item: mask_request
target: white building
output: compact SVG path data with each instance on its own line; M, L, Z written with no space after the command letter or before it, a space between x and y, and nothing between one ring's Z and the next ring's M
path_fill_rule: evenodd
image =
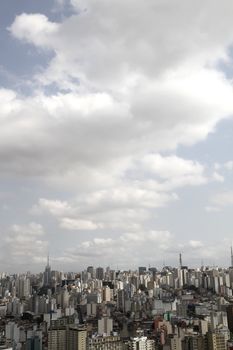
M98 319L98 334L101 335L110 335L113 330L113 320L111 318L104 316L106 317L102 317L99 321Z

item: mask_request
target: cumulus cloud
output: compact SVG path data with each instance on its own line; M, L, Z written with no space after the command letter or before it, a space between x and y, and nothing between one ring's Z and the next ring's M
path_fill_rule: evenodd
M7 231L6 236L2 240L2 264L10 266L14 265L17 270L22 266L25 268L30 264L31 266L35 267L35 265L44 261L48 247L48 243L45 237L45 233L44 229L41 224L33 222L26 225L21 225L15 224L10 227Z
M203 167L197 162L192 161L183 159L173 155L174 156L163 157L158 154L152 154L145 156L143 162L148 170L166 179L168 178L180 176L188 176L189 174L194 175L199 175L203 173Z
M141 265L152 265L161 266L165 258L168 264L176 264L173 266L178 266L178 254L182 252L183 262L188 265L199 267L202 262L206 266L221 265L224 260L224 265L228 265L228 260L226 260L226 251L229 251L229 264L230 262L230 251L231 241L225 237L220 241L216 240L210 243L197 240L183 241L183 244L178 243L176 238L168 231L144 231L136 233L125 233L120 236L111 238L107 237L101 237L90 240L83 240L79 245L64 250L63 255L55 260L70 264L80 263L84 266L88 266L90 262L97 267L101 259L102 266L111 264L112 268L134 268Z
M70 206L67 202L68 201L54 200L49 200L44 198L40 198L38 202L38 205L33 206L31 212L31 214L40 215L44 213L45 212L47 212L55 216L58 216L65 215L72 212L72 208Z
M231 191L227 191L219 193L218 193L211 198L211 202L217 206L222 207L228 206L233 204L233 192Z
M23 240L29 238L29 239L33 239L33 237L39 236L43 236L44 234L44 230L42 226L42 225L32 222L27 225L21 226L22 225L13 224L11 228L12 236L18 237L18 238ZM10 240L11 238L12 237L7 237L6 240Z
M165 189L182 187L187 185L192 186L205 184L209 180L205 174L205 169L203 165L195 161L185 159L178 157L175 155L165 156L163 157L159 154L148 154L143 158L142 163L142 167L151 174L159 176L161 179L166 180L161 184ZM215 176L215 180L218 180Z
M176 155L177 146L193 145L213 132L218 122L233 115L232 83L219 69L219 62L230 62L229 50L233 42L232 12L233 4L226 0L220 3L216 0L188 2L184 0L164 1L150 0L146 2L125 1L89 0L79 1L71 0L74 13L58 23L41 14L19 13L8 28L12 39L36 47L42 55L44 50L51 55L46 66L35 73L31 80L31 94L23 96L10 89L0 89L1 112L0 149L0 171L2 177L32 179L45 189L52 188L58 195L47 196L43 190L39 200L30 213L42 216L46 213L55 217L61 229L76 231L108 230L111 237L116 231L137 233L143 231L143 227L152 225L150 220L156 216L158 208L163 208L179 199L179 189L185 186L201 186L211 181L224 182L224 177L216 169L209 175L206 165L192 159L184 159ZM232 200L225 195L212 201L208 207L224 206ZM220 28L215 27L222 15L224 19ZM147 231L153 237L152 228ZM57 0L59 4L70 3ZM230 162L225 168L232 167ZM86 253L94 252L94 248Z
M31 43L41 46L46 45L49 38L50 45L56 52L56 56L49 68L50 73L58 73L52 79L56 79L58 75L64 75L68 79L74 76L81 78L85 81L94 81L98 84L110 83L114 85L121 80L131 82L138 71L146 75L157 74L180 65L187 65L191 61L192 65L202 66L204 61L212 64L219 58L227 59L226 47L230 45L233 38L230 14L233 6L226 1L221 5L216 1L212 2L208 1L205 5L199 0L195 4L177 1L171 3L166 1L162 4L158 1L148 1L146 5L140 3L136 5L132 0L126 3L123 0L109 4L106 0L96 1L73 1L73 5L77 7L77 14L65 20L59 27L58 32L48 31L48 22L38 14L34 15L28 14L28 19L21 15L26 25L17 27L17 31L13 30L20 19L19 15L11 27L12 34L22 38L26 37ZM29 34L25 28L29 27L31 18L36 19L36 30ZM224 26L216 32L215 24L224 13ZM53 26L55 24L49 21L49 25Z
M211 212L209 213L214 212L218 212L222 210L218 207L214 206L205 206L205 211L207 212Z
M102 0L97 2L84 1L86 10L67 19L58 25L39 14L23 14L17 17L10 28L12 35L20 39L26 40L39 47L50 46L56 56L51 61L48 69L39 78L49 84L56 82L61 89L66 85L76 92L42 99L46 107L45 112L67 115L73 113L88 116L89 126L88 135L93 136L91 125L95 122L95 133L99 143L98 150L101 151L101 139L104 134L109 147L105 151L115 148L114 137L123 142L121 150L132 146L131 152L175 148L179 143L190 144L206 137L220 119L232 113L232 87L223 74L215 69L214 64L221 58L227 56L227 48L231 45L233 38L230 19L226 18L225 26L228 31L222 31L217 38L213 19L223 10L216 2L216 9L199 3L201 6L175 2L177 6L166 3L162 6L157 2L149 1L146 6L142 4L136 6L130 0L127 4L123 1L116 2L110 7L106 1ZM182 6L182 18L177 9ZM208 36L203 35L200 31L200 26ZM97 106L96 101L100 101L103 108ZM33 20L37 24L31 29ZM163 26L158 25L163 18ZM94 94L97 90L102 94ZM226 1L225 6L231 7Z
M190 246L195 249L196 248L198 248L203 247L203 243L200 241L194 240L190 240L189 243Z
M16 17L12 25L8 28L11 33L15 38L24 40L30 43L34 43L39 46L48 47L50 46L49 41L49 36L57 32L59 25L55 23L51 23L45 15L39 14L28 14L24 13Z
M213 180L219 182L224 182L224 176L223 176L217 172L215 171L212 176L213 176Z
M150 154L139 160L129 163L127 177L123 171L124 177L120 179L116 175L112 179L112 186L103 185L97 190L87 190L78 194L68 201L53 200L44 198L40 198L37 204L34 205L31 211L32 214L49 214L57 218L59 224L63 229L74 230L91 230L106 229L141 230L148 220L155 215L155 209L165 207L180 199L174 190L184 186L194 186L206 184L210 180L205 172L205 167L197 162L181 158L174 155L162 157L160 154Z
M217 170L226 170L230 171L233 170L233 161L231 160L228 161L224 163L216 163L214 164L214 168Z
M233 161L228 161L224 163L224 167L228 170L233 170Z
M109 5L105 0L97 1L84 1L82 5L73 3L74 7L78 6L78 12L59 23L51 22L46 16L39 14L22 14L17 16L9 29L11 33L16 39L25 41L40 48L48 48L54 52L54 56L50 61L47 69L34 79L42 84L40 93L30 97L14 96L12 91L7 92L11 97L12 106L17 105L17 111L8 111L6 122L3 129L4 134L15 133L14 138L1 138L2 160L0 156L3 171L38 174L39 176L63 174L74 178L84 171L90 177L93 171L104 173L111 167L110 173L114 172L114 160L124 163L125 159L146 160L154 152L174 150L179 144L192 144L204 138L212 131L219 120L232 114L233 109L231 84L215 66L220 59L227 58L227 50L233 40L230 17L224 21L225 30L216 34L214 20L223 9L216 1L216 10L209 2L204 6L199 2L195 5L177 2L173 4L150 1L146 5L122 1ZM173 157L166 160L173 162L174 169L179 161L177 169L190 166L194 172L200 171L190 178L186 172L184 181L200 183L206 180L199 174L203 171L197 163L180 164L182 161ZM56 84L59 92L49 95L43 93L43 84ZM157 157L154 162L165 170L164 163ZM203 28L203 32L209 35L203 35L199 28ZM225 7L233 6L225 2ZM181 6L183 15L178 10ZM84 10L80 12L80 5Z
M233 204L233 191L231 190L227 191L224 191L216 193L209 198L209 205L205 206L205 210L208 212L220 212L227 208L232 206Z
M61 227L70 230L95 230L102 227L102 225L100 224L95 223L89 220L83 220L68 218L65 217L61 219L60 224Z
M147 255L143 257L146 263L152 263L162 257L161 254L169 249L172 243L172 235L167 231L149 231L134 233L126 233L112 238L106 237L101 237L86 241L82 241L78 246L65 250L62 258L64 262L74 263L80 260L84 265L91 261L98 265L98 260L101 258L102 263L109 264L109 262L114 263L120 267L131 266L137 266L142 258L142 257L143 252L147 251ZM157 253L155 257L155 248Z
M44 213L48 213L58 219L59 225L63 228L70 230L86 230L109 229L126 229L140 230L142 226L151 216L150 211L156 208L164 207L170 203L177 200L178 196L174 193L169 193L162 191L156 190L151 183L147 186L143 183L135 182L134 184L128 183L123 186L118 185L118 189L105 189L89 193L78 197L70 203L55 200L41 199L32 207L31 214Z

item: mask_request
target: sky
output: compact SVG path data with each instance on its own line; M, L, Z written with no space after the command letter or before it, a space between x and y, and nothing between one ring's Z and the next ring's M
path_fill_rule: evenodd
M226 0L195 0L149 0L136 2L132 0L9 0L0 2L0 236L0 270L9 272L42 271L49 251L52 268L65 271L79 271L90 265L123 269L144 266L178 265L178 253L182 253L184 264L195 268L202 264L212 266L230 266L230 249L233 239L233 84L233 24L232 20L233 2Z

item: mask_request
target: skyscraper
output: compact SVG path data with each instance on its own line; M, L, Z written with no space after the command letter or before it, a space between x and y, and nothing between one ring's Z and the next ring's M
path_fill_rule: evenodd
M51 268L49 262L49 254L47 257L47 264L45 268L45 270L43 276L43 285L47 287L51 287Z
M231 244L231 267L233 267L233 249Z
M104 278L104 269L102 267L98 267L96 270L96 278L100 280L103 280Z
M182 268L182 255L183 254L179 253L179 267Z

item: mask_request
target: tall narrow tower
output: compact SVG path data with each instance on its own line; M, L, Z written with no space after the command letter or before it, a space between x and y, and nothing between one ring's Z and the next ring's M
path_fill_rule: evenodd
M45 270L43 276L43 285L47 287L50 287L51 285L51 270L49 258L49 254L48 252L47 260L47 264L45 268Z
M47 259L47 267L49 267L50 266L49 261L49 254L48 252Z
M231 267L233 267L233 249L231 244Z
M182 265L182 255L183 254L179 253L179 266L181 269Z

